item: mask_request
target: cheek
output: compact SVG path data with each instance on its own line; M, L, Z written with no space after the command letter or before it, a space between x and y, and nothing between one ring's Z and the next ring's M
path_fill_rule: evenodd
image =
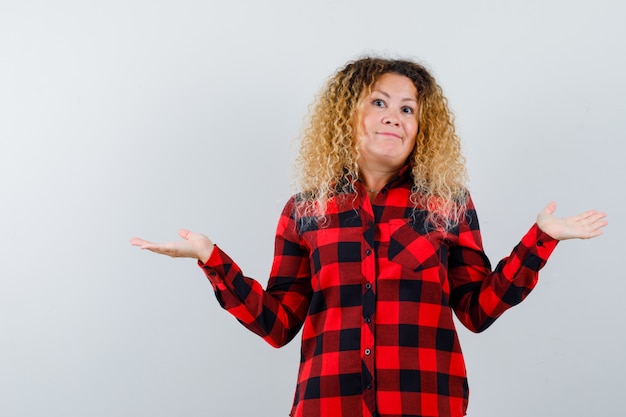
M369 114L365 113L361 115L360 124L361 133L366 134L371 130L370 127L372 124L372 118Z
M414 149L415 149L416 143L415 141L411 141L408 145L407 143L406 151L407 157L410 156Z
M406 137L411 137L409 138L415 139L417 134L417 124L414 122L407 122L403 127Z
M407 145L406 145L410 153L415 147L417 142L416 131L417 133L416 129L413 133L414 133L410 141L406 141L408 142Z

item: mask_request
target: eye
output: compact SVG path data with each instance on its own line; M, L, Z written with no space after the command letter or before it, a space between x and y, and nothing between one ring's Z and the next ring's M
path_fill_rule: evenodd
M411 107L407 106L403 106L401 110L402 110L403 113L410 114L414 114L414 109Z
M385 107L385 102L381 99L374 99L372 102L372 103L375 107L379 107L381 108Z

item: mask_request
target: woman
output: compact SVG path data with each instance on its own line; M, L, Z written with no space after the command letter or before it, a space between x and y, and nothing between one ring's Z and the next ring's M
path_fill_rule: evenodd
M482 332L507 309L521 302L536 284L538 274L559 240L596 237L607 223L604 214L593 211L562 219L553 216L554 202L541 211L536 222L511 253L493 271L483 249L475 209L466 188L464 162L450 112L440 87L424 67L409 61L365 58L348 63L330 79L316 102L303 138L298 161L301 192L290 199L283 211L277 226L275 256L267 288L244 276L238 266L206 236L181 229L182 241L158 244L134 237L131 244L168 256L196 258L214 288L220 304L246 326L277 348L289 342L302 327L302 357L291 415L299 417L338 416L465 416L468 395L465 367L451 312L471 331Z

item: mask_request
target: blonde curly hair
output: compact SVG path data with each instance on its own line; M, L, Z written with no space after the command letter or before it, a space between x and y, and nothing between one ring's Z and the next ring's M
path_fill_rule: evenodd
M437 227L451 228L457 225L465 209L467 200L465 160L461 152L460 139L455 132L454 119L441 88L424 66L411 61L366 57L348 63L329 79L310 108L307 124L303 131L298 158L295 165L300 191L296 215L303 217L324 218L328 200L337 194L354 192L355 184L359 179L359 147L356 131L359 105L382 74L393 73L405 76L413 82L417 90L419 127L415 147L406 162L410 163L413 182L410 199L415 209L426 210L428 222Z

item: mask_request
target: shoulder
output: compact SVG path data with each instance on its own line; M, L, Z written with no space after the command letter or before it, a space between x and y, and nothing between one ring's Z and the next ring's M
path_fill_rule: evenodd
M296 231L297 235L302 235L302 233L312 228L317 228L318 221L321 216L315 214L315 209L316 205L315 200L311 200L310 195L303 193L296 193L289 198L285 204L281 214L280 222L283 226L283 228L290 228Z

